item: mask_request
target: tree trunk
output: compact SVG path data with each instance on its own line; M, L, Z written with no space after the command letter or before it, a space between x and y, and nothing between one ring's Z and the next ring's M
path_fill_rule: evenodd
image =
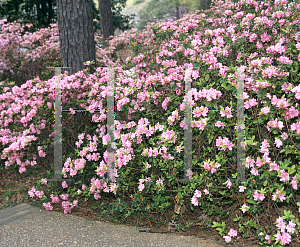
M180 7L176 6L176 19L179 20L180 19L179 12L179 8Z
M206 10L209 9L212 1L210 0L201 0L200 3L200 7L202 10Z
M52 5L53 7L52 0L48 0L48 10L49 8L48 13L49 13L48 20L48 25L50 25L50 22L51 24L54 17L54 11Z
M111 0L99 0L99 8L100 22L101 30L103 37L103 43L102 47L104 48L108 47L107 40L109 36L114 35L113 23L112 19Z
M92 61L93 59L96 64L95 45L95 41L94 37L93 24L92 5L91 0L57 0L57 17L59 33L60 51L61 59L61 63L63 67L70 67L69 71L69 75L73 75L79 71L85 69L86 67L83 63L87 61ZM91 73L95 72L93 68L90 72Z
M94 66L96 67L95 43L93 25L92 0L57 0L57 15L59 34L61 65L64 67L70 67L68 75L72 75L88 67L82 63L88 61L93 61L95 62ZM83 122L84 112L76 112L75 123L78 127L79 132L79 127ZM96 69L90 68L89 73L94 73ZM77 106L77 109L82 109L81 107ZM65 69L61 70L65 72Z

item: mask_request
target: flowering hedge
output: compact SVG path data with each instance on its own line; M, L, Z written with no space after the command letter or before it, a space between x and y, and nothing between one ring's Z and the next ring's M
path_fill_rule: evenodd
M262 245L285 245L291 243L292 237L297 238L300 227L298 209L300 205L298 191L300 152L300 136L299 108L300 92L298 66L300 58L299 2L277 1L273 4L246 0L230 5L223 11L212 9L205 12L187 15L179 21L159 23L149 23L146 30L141 33L124 35L124 42L130 42L134 55L126 59L127 66L135 65L136 75L128 76L119 65L115 70L115 98L116 102L115 121L116 167L113 171L114 177L123 178L120 182L104 182L109 170L106 147L108 140L106 129L105 112L107 92L108 72L106 68L97 68L93 75L84 70L70 76L62 75L62 102L72 110L78 105L91 111L93 122L98 123L95 136L81 132L76 143L76 158L64 159L63 178L77 178L72 188L64 181L61 190L42 192L47 184L46 177L30 190L29 195L40 198L46 210L52 210L52 204L61 202L65 213L71 213L72 209L78 206L80 200L100 200L103 193L113 193L119 205L110 212L127 215L164 212L175 204L181 206L186 205L194 215L202 214L228 216L230 207L239 208L232 229L223 222L208 220L208 225L216 228L227 243L233 242L242 237L256 236ZM26 166L38 164L48 152L43 152L53 141L52 123L54 94L54 78L44 82L36 78L19 87L5 87L1 96L1 143L9 147L3 149L1 158L6 160L5 167L18 163L20 173L26 172ZM245 92L243 92L245 116L246 181L231 181L236 175L236 159L235 146L236 116L233 111L236 106L237 74L238 68L244 70ZM183 149L185 121L184 85L185 69L191 67L192 89L193 169L189 172L190 178L199 180L179 183L177 179L184 174ZM259 225L258 216L262 218L275 213L277 220L270 226ZM25 155L21 150L28 150L32 144L38 147L40 157ZM40 129L49 133L49 140L40 140L35 136L41 133ZM12 137L12 123L15 129L23 130L22 135ZM284 209L284 215L275 210L281 206L293 208L292 212ZM131 199L130 205L120 201L124 196ZM105 63L115 66L117 62L106 59ZM213 12L215 17L205 18ZM100 114L92 109L101 109ZM14 123L11 118L15 112ZM123 120L128 115L128 121Z

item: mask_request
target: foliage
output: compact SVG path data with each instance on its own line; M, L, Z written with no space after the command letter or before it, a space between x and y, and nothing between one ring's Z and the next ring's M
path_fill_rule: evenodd
M52 24L57 22L56 5L56 0L6 0L2 5L0 9L0 17L6 17L9 23L16 21L23 25L28 24L33 24L30 30L32 32L36 31L42 28L48 28ZM113 24L114 30L118 28L123 31L131 29L133 26L133 22L130 21L134 19L134 15L125 15L121 13L122 9L125 7L127 0L112 0ZM93 15L93 19L100 21L99 12L96 6L94 1L90 1L92 2ZM94 22L94 26L95 32L97 29L101 30L100 24L98 22ZM42 8L39 7L41 4Z
M0 17L6 17L9 23L16 21L22 25L29 24L33 24L33 25L30 31L32 32L42 28L46 28L50 26L51 23L55 23L57 18L55 9L56 5L56 0L6 0L2 5L0 9Z
M140 20L137 26L138 30L143 30L148 22L152 20L166 21L170 18L171 19L175 19L176 15L176 8L180 8L182 10L186 9L188 13L193 13L197 10L205 10L203 3L207 4L207 6L211 6L211 0L201 0L196 1L192 0L152 0L148 1L144 0L135 0L134 5L146 3L145 8L139 12L139 16Z
M163 20L174 17L174 11L173 6L174 8L173 0L161 0L155 1L157 0L153 0L148 2L144 9L140 11L139 16L140 20L138 24L138 29L140 30L144 29L147 23L148 22L152 19Z

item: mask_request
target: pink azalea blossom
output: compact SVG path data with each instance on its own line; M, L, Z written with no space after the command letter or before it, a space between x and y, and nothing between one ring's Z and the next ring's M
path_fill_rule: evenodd
M236 237L237 235L237 231L233 230L235 229L230 229L229 233L227 234L231 237Z
M201 197L201 191L197 190L196 189L194 196L198 198Z
M145 167L146 171L147 170L152 167L151 166L151 165L147 163Z
M47 185L47 178L43 178L45 179L41 179L41 180L43 183L43 185Z
M65 180L64 182L63 180L62 184L62 188L65 188L63 189L68 188L68 186Z
M191 202L194 206L198 206L198 199L194 196L193 198L192 196Z
M230 243L231 241L231 237L229 236L223 236L223 238L224 238L226 243Z
M243 186L239 186L239 192L245 192L243 191L247 188Z
M287 182L288 182L290 178L289 179L289 174L282 169L283 170L280 170L281 175L280 176L280 181Z
M50 203L51 202L47 203L43 203L43 207L47 210L50 211L54 208L53 207Z

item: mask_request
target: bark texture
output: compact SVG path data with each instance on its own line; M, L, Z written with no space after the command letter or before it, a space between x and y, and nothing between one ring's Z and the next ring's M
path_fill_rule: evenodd
M109 36L114 35L113 23L112 16L111 4L111 0L99 0L99 8L100 22L101 30L103 37L103 48L104 48L108 47L107 40Z
M72 75L88 67L82 63L88 61L95 61L94 65L90 67L89 73L93 73L96 71L92 67L96 67L95 42L93 26L92 0L57 0L57 15L59 35L61 62L62 67L70 67L69 69L62 69L62 72L66 70L69 71L68 75ZM76 112L75 119L75 124L77 127L77 133L82 133L82 125L86 116L88 116L86 112ZM77 109L83 109L79 105Z
M61 63L63 67L71 67L68 70L70 75L74 74L81 70L85 69L87 66L83 65L84 62L94 60L96 64L94 31L93 28L92 0L57 0L57 16L59 33L60 51L61 59ZM90 72L91 73L95 72L93 68Z

